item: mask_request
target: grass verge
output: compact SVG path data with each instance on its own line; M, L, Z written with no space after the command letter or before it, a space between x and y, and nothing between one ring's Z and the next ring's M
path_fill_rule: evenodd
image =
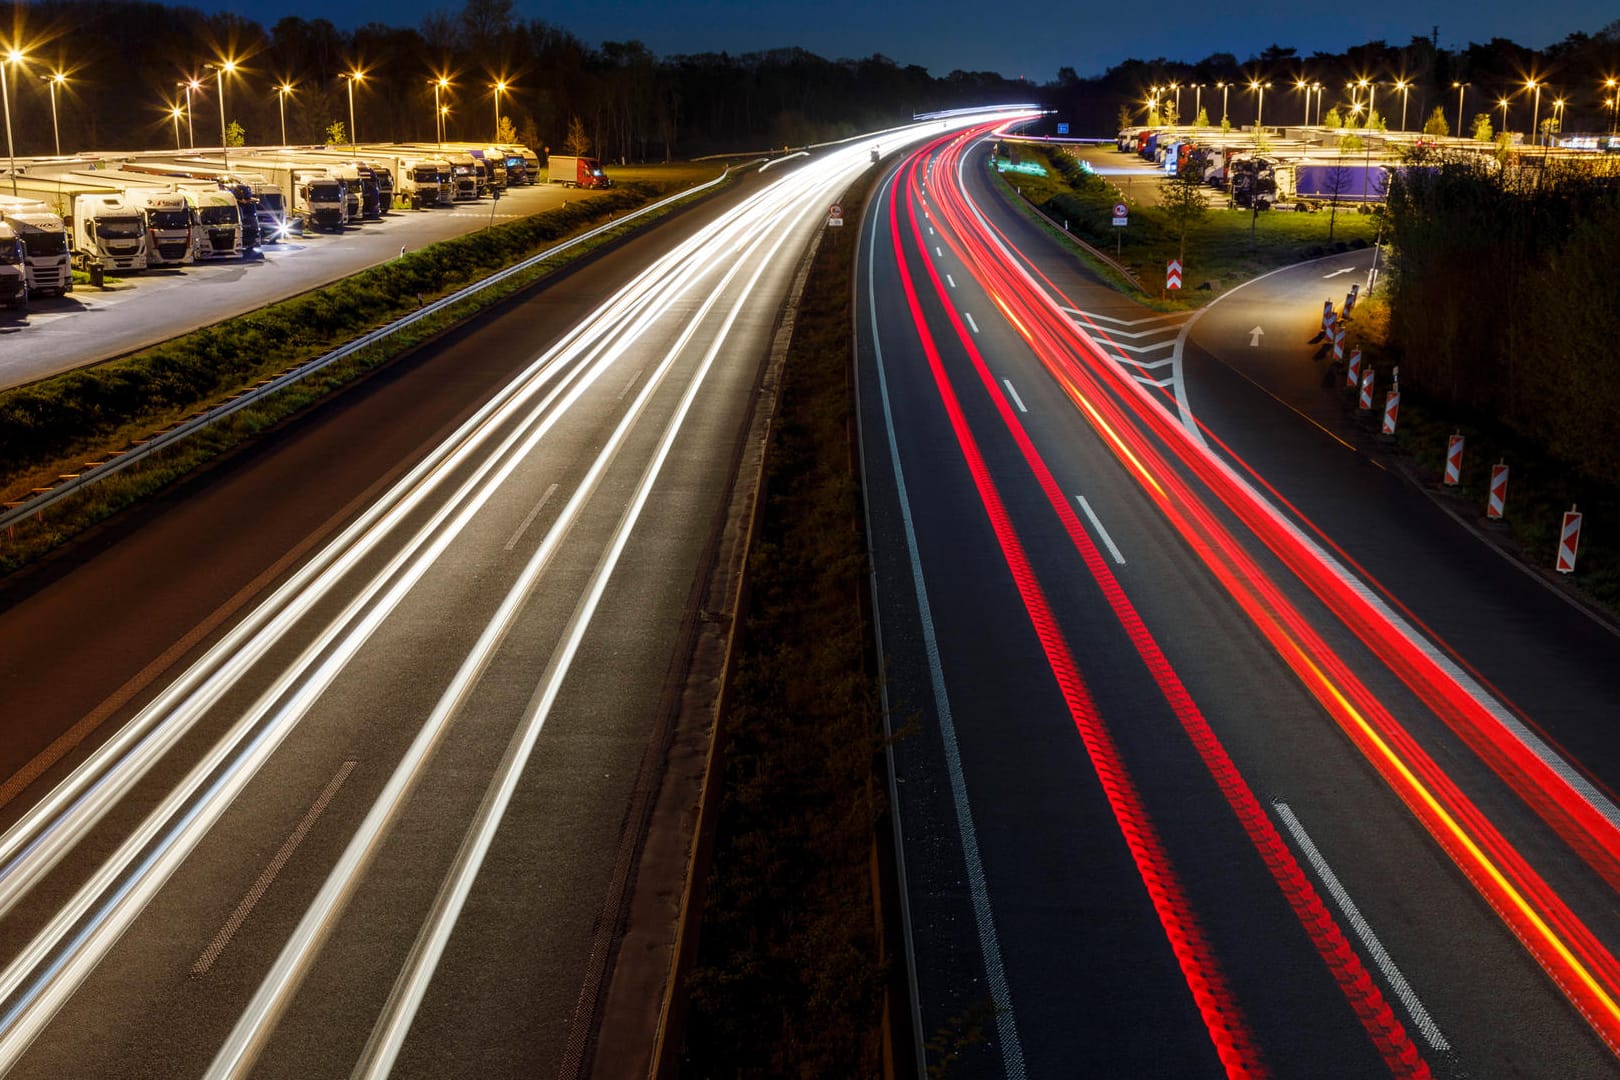
M1272 211L1257 213L1212 206L1203 219L1188 228L1182 294L1163 301L1158 297L1167 261L1180 255L1180 239L1162 206L1132 205L1128 225L1119 230L1111 225L1113 205L1124 198L1123 191L1102 177L1080 169L1075 158L1059 148L1025 147L1021 151L1047 168L1045 177L1020 173L998 174L998 182L1058 222L1067 222L1071 233L1111 255L1118 249L1119 260L1138 274L1156 310L1193 309L1261 274L1309 258L1371 244L1377 239L1381 217L1341 207L1336 214ZM1088 259L1116 287L1121 287L1116 274Z
M882 746L862 601L866 565L851 440L852 244L823 243L812 264L787 357L761 494L766 506L749 559L750 594L728 711L720 720L725 760L713 858L693 972L682 1076L872 1076L882 1074L883 965L873 873L874 834L884 805L873 771ZM865 192L850 192L843 201L848 216L858 221Z
M437 298L688 183L688 176L676 175L663 184L642 183L432 245L333 284L192 333L111 363L74 371L0 394L0 497L8 502L167 427ZM0 549L0 574L12 571L221 454L475 314L502 301L558 269L676 209L674 205L651 217L640 218L508 279L336 363L178 444L59 502L8 530Z

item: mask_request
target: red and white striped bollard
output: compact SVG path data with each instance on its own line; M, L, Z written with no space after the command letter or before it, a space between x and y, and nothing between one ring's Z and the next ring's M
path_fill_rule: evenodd
M1444 473L1444 484L1448 486L1458 486L1460 482L1461 461L1465 442L1465 438L1459 433L1455 433L1448 438L1448 443Z
M1510 468L1501 462L1492 467L1487 507L1487 517L1497 521L1503 518L1505 511L1505 496Z
M1346 372L1346 389L1354 390L1358 387L1361 375L1361 351L1358 347L1351 354Z
M1358 406L1360 410L1369 411L1373 408L1373 393L1375 378L1375 371L1370 365L1363 373L1361 383Z
M1563 514L1556 566L1557 572L1565 574L1573 573L1578 549L1582 517L1573 503L1571 509Z

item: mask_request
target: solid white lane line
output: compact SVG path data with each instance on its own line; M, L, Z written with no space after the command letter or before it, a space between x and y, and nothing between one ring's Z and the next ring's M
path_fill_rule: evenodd
M190 970L190 977L198 978L206 974L303 840L315 822L357 765L357 760L349 759L344 762L246 894Z
M552 483L539 500L523 520L505 545L505 550L511 552L518 542L547 502L558 489L558 483Z
M963 315L965 319L974 333L978 333L979 329L971 314L964 311Z
M876 229L870 231L867 265L868 303L877 379L883 411L890 464L905 535L913 588L928 666L930 687L946 762L951 797L963 853L970 900L999 1039L1003 1075L1016 1080L1022 1080L1026 1075L1021 1043L997 934L972 812L921 561L918 541L897 442L897 435L881 347L874 276Z
M1102 540L1117 564L1125 565L1126 561L1122 554L1084 496L1076 495L1077 502L1091 523L1095 531Z
M1302 851L1391 987L1406 1008L1412 1020L1432 1048L1437 1051L1448 1051L1450 1047L1437 1025L1363 916L1294 813L1286 803L1278 801L1273 804L1275 811Z
M1012 401L1019 410L1021 412L1027 413L1028 411L1009 379L1004 378L1003 382Z
M955 288L956 285L952 276L948 272L946 275L946 279L951 288Z

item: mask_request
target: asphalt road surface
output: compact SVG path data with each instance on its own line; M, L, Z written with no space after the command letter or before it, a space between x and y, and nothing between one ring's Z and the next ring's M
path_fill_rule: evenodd
M589 1070L595 948L621 914L610 903L616 857L638 828L628 808L648 760L659 766L666 698L684 626L699 617L693 596L788 282L827 208L871 162L859 143L774 170L482 317L63 553L0 596L6 832L0 839L0 1068L15 1076L548 1076Z
M1616 1035L1615 769L1600 736L1618 690L1613 635L1474 538L1424 496L1312 421L1322 375L1308 343L1323 300L1347 289L1333 262L1238 291L1195 322L1148 312L1099 286L991 191L983 142L951 137L899 165L864 221L857 307L861 441L898 802L921 1043L980 1028L953 1076L1614 1076ZM1270 351L1245 352L1258 317Z

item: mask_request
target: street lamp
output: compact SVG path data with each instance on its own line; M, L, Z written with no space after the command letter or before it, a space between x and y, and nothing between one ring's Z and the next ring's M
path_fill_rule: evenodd
M1502 121L1501 130L1505 134L1508 128L1508 113L1510 101L1505 95L1499 99L1497 104L1502 111Z
M1471 84L1463 82L1454 82L1453 87L1458 90L1457 133L1459 138L1463 138L1463 120L1464 96L1466 88Z
M1222 123L1224 127L1228 122L1228 96L1231 84L1226 82L1217 82L1217 87L1222 90L1223 101L1222 114Z
M9 91L7 87L6 70L7 65L20 66L25 54L13 47L9 49L0 64L0 105L4 109L9 165L13 196L17 195L17 176L15 162L11 121L9 109Z
M294 87L289 83L284 81L276 90L278 98L278 109L279 113L282 139L281 144L284 147L288 145L285 120L285 99L294 91Z
M236 63L232 60L226 60L219 63L207 63L205 67L215 71L217 92L219 100L219 109L222 149L222 161L225 169L229 170L228 147L228 138L226 126L223 81L224 75L236 72Z
M1194 121L1196 122L1198 116L1202 114L1201 99L1201 92L1206 84L1192 84L1191 88L1195 89L1195 112Z
M447 135L448 115L451 110L449 105L442 105L439 111L439 120L441 135L441 145Z
M1376 87L1377 83L1366 80L1362 80L1362 84L1368 91L1367 114L1368 118L1367 122L1370 128L1375 121L1376 111L1375 107Z
M49 84L53 126L53 132L56 156L61 156L56 96L58 87L66 83L66 75L58 71L51 75L41 77Z
M1175 92L1175 114L1177 122L1180 123L1182 119L1180 104L1180 96L1182 85L1177 83L1170 83L1168 90Z
M1532 77L1525 84L1526 90L1534 90L1534 102L1531 135L1539 143L1540 136L1537 127L1539 119L1539 100L1541 89L1544 84L1539 82Z
M1303 107L1302 114L1302 126L1309 126L1310 116L1310 84L1302 78L1298 78L1296 82L1296 89L1302 92Z
M1562 115L1566 103L1565 99L1559 98L1554 101L1554 126L1551 132L1561 133L1562 129Z
M1312 84L1316 99L1316 106L1315 113L1316 125L1321 126L1321 109L1323 98L1324 85L1319 82Z
M179 129L179 121L182 114L182 108L178 105L171 107L171 116L173 121L177 153L182 150Z
M1407 129L1407 111L1409 90L1412 84L1408 81L1403 79L1399 79L1393 84L1395 89L1399 90L1402 94L1402 113L1401 126L1400 130L1404 133Z
M447 108L441 104L441 91L447 92L451 85L448 77L440 76L434 80L430 80L434 90L435 114L435 127L437 140L441 150L444 140L444 115Z
M355 84L363 81L365 72L357 71L339 74L339 78L346 80L348 85L349 131L349 140L352 149L355 145L356 141L354 101L353 92Z
M1257 80L1251 80L1248 88L1257 92L1258 98L1257 109L1256 128L1257 134L1262 126L1264 91L1272 86L1271 82L1261 83Z
M495 127L495 132L491 143L499 143L500 121L500 96L507 89L507 84L503 79L493 83L494 95Z
M1604 103L1609 106L1611 113L1611 135L1615 134L1617 129L1617 123L1620 123L1620 116L1617 116L1617 110L1620 110L1620 80L1609 78L1603 84L1612 96Z
M187 123L187 134L189 147L195 150L194 126L193 128L191 95L192 91L201 89L201 84L195 77L184 82L176 84L177 88L182 88L185 93L185 112Z

